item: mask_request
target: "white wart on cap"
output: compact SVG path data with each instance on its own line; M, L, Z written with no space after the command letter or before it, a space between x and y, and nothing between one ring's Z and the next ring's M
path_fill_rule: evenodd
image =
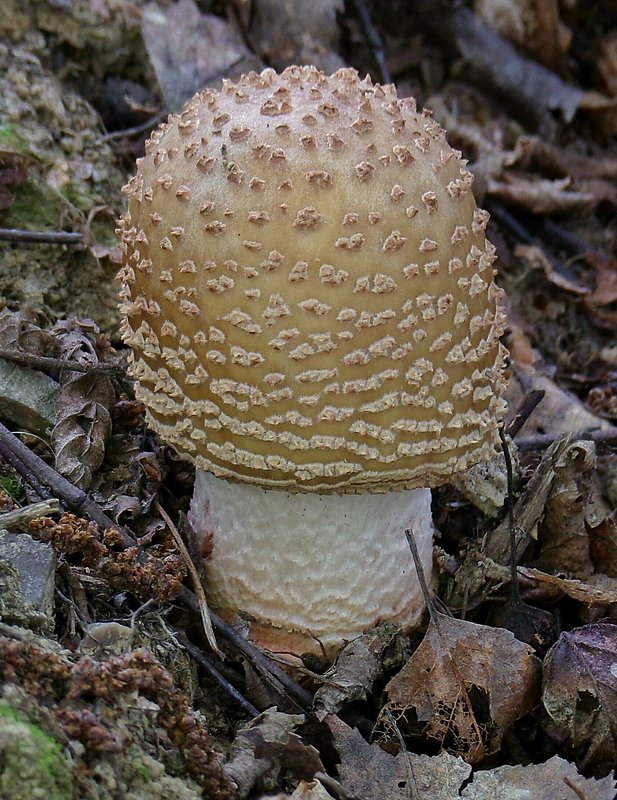
M260 488L326 494L394 491L431 486L495 453L497 421L502 412L503 365L501 292L493 282L494 249L484 238L488 215L477 208L471 191L472 176L429 112L417 112L413 100L399 99L393 86L374 85L349 68L329 77L312 67L290 67L280 75L268 70L199 94L151 135L136 175L125 188L130 203L119 227L125 255L122 277L123 340L133 349L132 373L152 427L203 471ZM260 617L245 596L230 599L226 587L221 602ZM283 623L268 616L264 624L277 628ZM304 627L312 629L309 600ZM214 537L212 563L220 547ZM294 544L284 545L292 560ZM287 589L276 589L284 602Z

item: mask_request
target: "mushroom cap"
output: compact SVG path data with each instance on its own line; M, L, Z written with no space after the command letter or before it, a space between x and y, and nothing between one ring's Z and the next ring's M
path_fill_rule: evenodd
M393 86L374 85L349 68L328 76L313 67L290 67L279 75L270 69L200 93L152 133L136 175L127 183L128 209L118 227L125 261L120 272L124 341L132 347L132 372L153 429L199 467L226 478L294 491L339 492L376 491L438 485L449 475L494 455L497 421L503 410L502 291L493 283L495 250L484 238L488 214L475 206L467 163L446 143L444 131L427 111L417 112L413 99L399 99Z

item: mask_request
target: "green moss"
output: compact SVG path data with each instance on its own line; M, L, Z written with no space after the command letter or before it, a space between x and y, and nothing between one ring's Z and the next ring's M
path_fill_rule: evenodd
M0 124L0 149L19 153L25 155L30 154L28 143L21 133L17 125L10 123Z
M0 763L2 767L0 774L0 798L9 798L18 800L74 800L74 789L70 763L58 742L39 727L31 722L18 711L5 704L0 704Z
M4 490L13 500L18 501L21 496L21 484L18 478L14 475L7 473L0 472L0 489Z

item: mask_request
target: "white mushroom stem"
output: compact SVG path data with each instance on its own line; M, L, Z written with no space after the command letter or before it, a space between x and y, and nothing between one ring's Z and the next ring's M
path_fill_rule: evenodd
M327 653L331 655L344 643L382 621L393 620L408 629L417 624L425 605L404 530L412 529L424 569L430 579L433 535L430 489L418 489L380 494L344 495L293 494L229 482L198 469L189 519L210 555L205 561L210 603L228 615L242 611L251 621L250 637L260 645L276 651Z

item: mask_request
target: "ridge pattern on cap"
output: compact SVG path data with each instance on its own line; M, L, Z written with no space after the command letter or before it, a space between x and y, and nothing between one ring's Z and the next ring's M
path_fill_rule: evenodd
M393 86L375 85L346 68L329 77L312 67L289 67L280 76L270 69L200 93L152 133L136 175L124 186L129 208L118 224L124 262L120 273L124 340L132 349L131 371L155 431L195 463L219 476L292 491L375 491L431 485L495 453L497 422L503 410L502 292L493 281L495 249L484 237L489 214L475 207L467 163L446 143L444 131L427 111L418 112L412 99L399 99Z

